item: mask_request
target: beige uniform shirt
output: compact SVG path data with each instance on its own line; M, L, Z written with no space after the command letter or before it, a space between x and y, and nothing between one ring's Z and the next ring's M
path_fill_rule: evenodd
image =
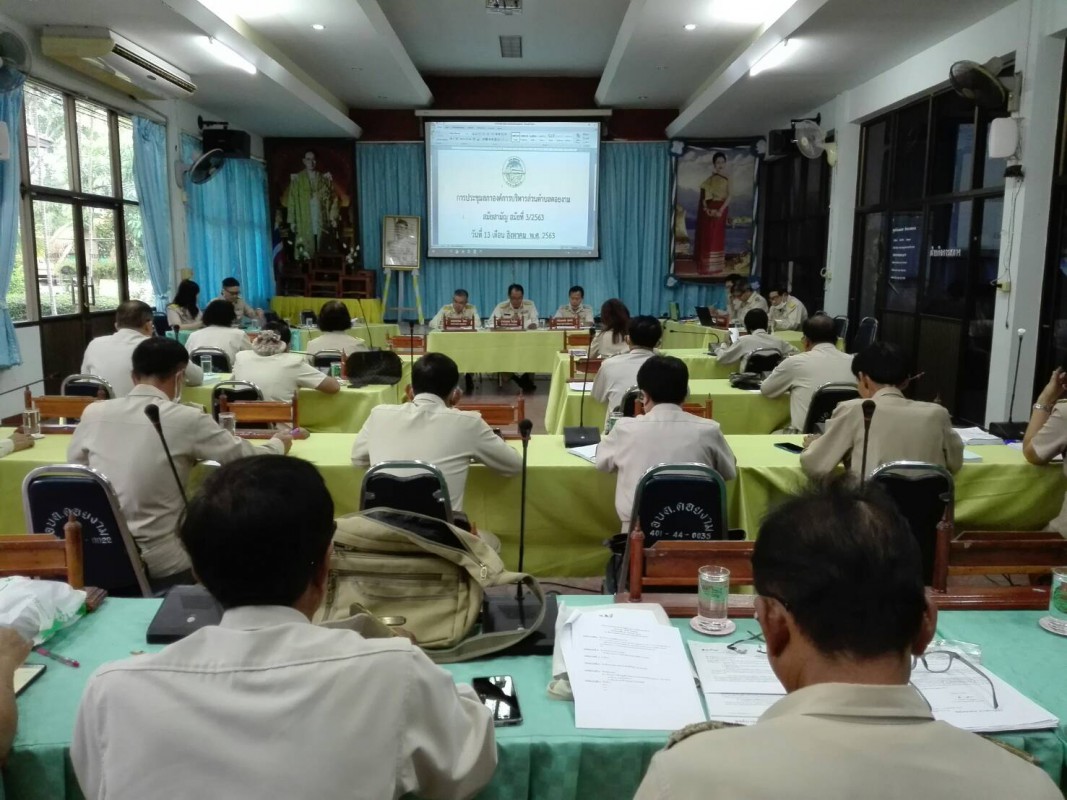
M777 305L771 305L768 312L771 323L771 330L775 331L794 330L800 330L804 322L808 317L808 312L803 303L791 295L786 301Z
M381 405L374 408L356 438L352 453L352 463L357 466L366 466L392 460L420 460L434 465L441 471L447 483L452 506L455 511L462 511L465 488L471 458L506 476L518 475L521 470L522 460L520 454L497 436L476 411L465 411L449 408L440 397L426 392L415 396L412 402L399 405Z
M147 338L138 330L123 328L118 330L113 334L94 338L86 348L81 367L81 373L95 375L108 381L114 390L114 398L125 397L133 389L132 368L132 355L137 346ZM199 366L190 362L185 371L185 384L195 386L202 384L203 373Z
M974 734L934 720L925 699L912 687L823 683L800 689L777 701L754 725L698 733L655 755L634 800L762 800L773 797L794 800L901 800L905 798L937 798L941 800L970 800L974 798L1023 798L1030 800L1056 800L1063 797L1043 770Z
M144 413L146 405L155 404L160 408L161 427L183 485L187 486L189 474L196 462L209 459L225 463L249 455L284 452L284 445L278 440L270 440L265 447L256 447L224 431L210 416L197 409L173 402L162 392L152 386L138 385L124 398L95 403L87 407L72 436L67 455L68 462L90 466L107 476L116 492L119 504L151 576L156 580L189 568L190 562L176 534L184 504L155 429Z
M135 800L169 797L259 800L266 798L342 798L377 800L413 793L428 798L469 798L490 781L497 762L492 718L469 686L455 686L450 675L405 638L365 639L354 631L317 627L295 609L277 606L245 606L227 610L219 625L205 627L159 652L107 663L91 676L82 697L71 745L71 762L87 800Z
M755 309L768 310L768 304L765 298L756 291L753 290L748 300L743 302L739 300L735 305L731 306L730 313L731 311L730 321L743 325L745 316L748 312Z
M589 357L602 359L627 353L631 350L625 336L621 338L616 342L613 338L613 331L601 330L596 333L591 342L589 353Z
M712 466L726 481L736 477L736 463L734 455L723 437L718 423L689 414L675 404L657 404L645 414L637 417L619 419L609 434L602 439L597 448L596 467L599 471L617 472L615 503L623 532L628 532L637 484L648 469L659 464L700 463Z
M176 325L181 326L193 325L195 323L201 324L199 308L196 316L191 315L186 308L172 304L166 307L167 325L172 328Z
M740 336L738 343L721 345L717 354L718 363L727 365L739 363L741 372L745 370L749 355L757 350L764 350L769 349L780 353L785 357L793 355L798 352L794 346L776 337L769 334L764 329L758 329L748 334Z
M556 319L572 319L578 316L578 326L587 328L594 325L594 313L592 307L584 303L580 304L577 312L567 303L559 307L553 316Z
M262 321L260 316L255 309L246 303L243 297L238 297L234 303L234 308L236 315L236 324L241 324L243 319L247 319L258 324ZM230 300L223 293L216 298L230 302Z
M186 343L186 347L190 354L195 350L202 347L212 347L222 349L229 359L232 370L238 352L251 350L252 346L248 336L242 329L213 325L195 331L190 334Z
M525 327L538 326L539 319L536 307L532 301L523 299L520 309L513 308L509 299L497 305L493 310L491 324L498 318L512 318L519 317L523 319Z
M627 391L637 384L637 373L644 362L655 354L652 349L635 348L626 353L614 356L603 363L594 380L590 395L597 401L607 405L607 414L605 424L612 410L618 407Z
M858 381L851 371L852 355L840 352L833 343L821 343L804 353L785 359L762 383L761 391L764 396L774 398L790 392L791 427L801 431L804 427L811 399L816 389L827 383L845 383L856 385Z
M1067 406L1062 401L1055 405L1052 413L1041 429L1034 437L1032 441L1032 447L1040 458L1049 460L1067 451ZM1057 517L1050 521L1046 528L1067 537L1067 495ZM1064 470L1067 474L1067 458L1064 462Z
M867 460L867 475L882 464L900 460L921 461L945 467L955 474L962 465L963 443L951 426L950 415L944 407L933 403L908 400L897 387L880 389L872 398L876 405L869 430ZM860 478L864 438L863 427L862 398L839 403L828 422L824 434L814 440L800 457L800 464L806 474L816 479L830 474L840 462L846 461L852 474Z
M324 350L340 350L346 358L352 353L365 351L369 349L366 343L360 338L354 337L340 331L332 331L323 334L309 342L305 348L305 352L310 356Z
M482 326L476 307L470 304L466 305L461 313L456 312L453 304L449 303L441 308L430 321L429 326L431 330L442 330L444 327L444 319L473 319L475 329L480 329Z
M315 389L328 377L309 364L302 354L285 352L269 356L262 356L250 350L239 353L234 363L232 379L250 382L256 385L260 390L264 400L291 402L299 387Z

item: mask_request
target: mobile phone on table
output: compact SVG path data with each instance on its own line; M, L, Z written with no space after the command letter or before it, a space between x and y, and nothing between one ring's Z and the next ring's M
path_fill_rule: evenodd
M794 454L798 454L802 453L804 449L802 446L788 442L779 442L774 444L775 447Z
M14 676L14 689L17 696L46 670L46 665L40 664L24 664L16 669Z
M494 726L510 726L522 724L522 715L518 697L512 676L498 676L477 677L472 680L472 686L482 702L492 713Z

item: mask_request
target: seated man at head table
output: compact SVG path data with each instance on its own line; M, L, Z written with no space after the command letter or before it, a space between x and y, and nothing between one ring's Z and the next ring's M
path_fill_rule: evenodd
M592 307L584 302L584 288L578 284L569 288L569 303L559 307L552 318L559 320L576 321L577 327L588 328L594 325L594 313Z
M854 385L858 382L851 368L853 356L839 351L836 346L837 338L832 318L823 313L811 317L804 323L802 343L805 351L782 361L771 374L763 380L760 390L763 395L770 398L778 397L788 392L790 396L791 429L798 432L803 430L813 394L819 387L829 383L846 383Z
M292 334L286 322L272 321L256 337L251 350L239 353L234 363L232 379L253 383L260 389L264 400L291 402L300 388L310 388L326 394L337 394L341 388L340 383L334 378L324 374L308 363L303 354L287 352Z
M621 522L621 533L628 533L637 486L647 470L660 464L699 463L713 467L726 481L736 477L736 462L733 452L725 440L718 423L686 412L681 407L688 393L688 370L684 362L674 356L652 355L639 368L635 381L641 391L645 414L636 417L619 419L596 448L596 469L606 472L618 471L615 500L616 510Z
M82 360L81 373L93 375L104 379L111 385L115 398L127 396L135 384L131 377L132 355L136 347L155 334L153 322L153 310L148 304L137 300L129 300L120 304L116 310L115 333L94 338L87 346ZM202 384L203 372L198 365L190 364L186 372L185 381L187 385L196 386Z
M368 466L390 460L419 460L437 466L446 480L453 511L463 511L464 492L471 458L504 476L518 475L521 470L522 459L519 453L497 436L477 411L465 411L454 408L460 397L458 367L449 356L431 352L418 359L412 367L410 402L399 405L379 405L374 408L356 437L352 453L352 463L356 466Z
M757 350L772 350L786 357L796 354L798 350L790 344L772 335L767 332L768 316L766 312L760 309L753 309L744 316L744 323L748 335L739 337L737 343L721 344L717 352L717 359L720 364L728 365L738 363L741 371L745 371L749 356Z
M318 315L318 327L322 335L309 341L306 347L310 363L313 355L324 350L339 350L346 359L352 352L363 352L369 349L363 339L352 336L345 332L352 328L352 321L347 307L339 300L332 300L323 304Z
M606 404L607 410L605 425L612 411L619 407L626 392L636 385L638 371L643 364L655 354L654 349L662 338L662 326L658 319L645 314L630 318L627 339L629 353L616 355L604 361L593 382L591 396L598 402Z
M32 436L22 432L16 431L9 437L4 439L0 439L0 458L10 454L10 453L28 449L33 447L35 442Z
M299 459L271 456L228 463L211 476L191 502L180 533L197 575L225 611L219 624L204 627L159 652L107 663L91 676L81 701L71 747L71 762L87 800L138 800L151 797L260 798L396 798L410 793L429 798L468 798L491 780L497 759L492 717L469 686L459 685L405 637L365 638L354 630L319 627L310 623L326 594L334 528L333 501L317 469Z
M262 327L265 321L265 315L263 309L250 307L241 296L241 289L239 281L233 277L227 277L222 282L222 291L218 299L225 300L234 306L236 317L235 324L243 326L248 325Z
M765 312L768 310L768 303L751 285L745 278L733 283L731 290L733 302L731 307L730 318L731 323L742 324L745 316L750 310L759 309Z
M176 485L157 431L144 410L151 404L159 409L160 427L183 485L187 485L189 473L198 461L213 460L224 463L247 455L288 452L292 437L279 433L262 447L255 447L222 429L209 413L178 403L189 358L185 346L166 338L150 338L137 347L133 355L134 389L124 398L94 403L87 407L72 436L67 455L67 462L86 465L102 472L110 481L147 570L150 584L155 591L180 583L194 583L188 556L175 534L184 505L183 495Z
M919 461L942 466L954 473L962 467L963 441L952 427L949 413L943 406L933 403L909 400L902 395L909 382L908 365L900 349L889 343L874 343L854 357L851 371L857 376L860 398L843 402L836 407L822 435L809 435L805 441L805 450L800 456L800 466L809 477L820 478L831 474L840 462L844 462L855 477L861 477L864 436L863 402L870 399L875 405L867 438L867 475L883 464L900 460Z
M1055 369L1033 405L1023 442L1023 453L1028 462L1037 465L1044 465L1067 450L1067 410L1061 402L1067 392L1067 364ZM1057 517L1049 522L1046 529L1067 537L1067 496ZM1063 468L1067 473L1067 458Z
M234 305L224 300L215 299L209 303L202 316L204 327L191 333L185 343L187 350L191 353L202 347L220 348L227 356L232 370L237 354L246 350L251 350L252 346L247 334L242 329L233 327L236 317Z
M430 330L438 331L444 329L446 319L455 319L472 320L476 330L482 327L477 308L469 302L469 294L466 289L459 288L454 291L452 302L442 307L431 320L429 324Z
M808 318L808 313L806 308L800 300L794 297L783 287L770 290L769 295L770 304L769 315L773 331L800 330L804 321Z
M519 319L524 328L534 330L538 328L539 320L537 309L532 301L524 299L524 287L520 284L514 283L509 286L507 292L509 299L500 303L493 310L490 325L495 328L499 319ZM532 373L524 373L511 376L522 390L528 393L536 391Z
M937 610L924 591L918 543L892 500L871 484L860 490L838 483L792 499L774 509L762 523L752 558L756 594L755 609L771 668L787 692L752 725L725 728L715 721L677 735L667 749L655 755L634 800L757 798L899 800L903 798L1019 798L1053 800L1062 795L1044 771L989 740L935 720L927 700L909 684L910 675L940 657L926 651L936 629ZM967 664L953 659L949 667L971 673Z

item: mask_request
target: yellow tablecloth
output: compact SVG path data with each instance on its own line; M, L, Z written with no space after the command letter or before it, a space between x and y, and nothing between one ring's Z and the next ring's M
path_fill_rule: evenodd
M710 398L713 402L712 416L721 424L724 434L767 434L785 426L789 420L789 395L773 399L764 398L761 394L732 388L727 380L696 380L690 379L688 402L703 402ZM606 406L586 396L583 415L581 409L581 391L568 388L564 398L557 397L553 406L552 387L546 413L546 433L561 434L565 427L579 425L580 414L586 425L602 426L606 415Z
M409 361L404 358L402 378L396 385L372 385L356 389L343 384L341 391L333 396L310 389L300 389L298 395L298 420L301 427L313 432L328 433L354 433L358 432L374 407L383 404L396 404L404 401L404 392L411 379L411 367ZM183 388L182 402L199 404L209 411L211 404L211 392L218 381L231 378L229 374L219 374L200 386Z
M714 345L729 341L729 333L726 329L705 327L695 322L665 322L664 335L661 347L667 349L699 348L706 350L709 344ZM801 340L803 336L802 331L775 331L773 335L791 344L799 350L803 349ZM837 344L838 349L844 350L844 342L839 340Z
M318 314L321 308L331 298L324 298L320 297L308 298L281 296L274 296L270 302L270 309L284 319L289 319L293 322L299 323L301 311L310 310ZM348 308L351 317L361 319L369 323L382 323L383 317L380 299L356 299L344 298L339 300Z
M563 331L529 330L525 331L436 331L429 334L427 346L428 351L446 354L456 362L461 372L476 373L510 372L551 374L563 346Z

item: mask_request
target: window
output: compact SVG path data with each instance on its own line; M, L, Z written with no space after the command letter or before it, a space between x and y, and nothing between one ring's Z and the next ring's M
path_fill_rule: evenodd
M25 86L24 117L27 161L23 176L21 214L29 221L16 244L16 268L6 300L15 320L22 321L113 310L130 296L154 302L141 240L141 219L134 182L132 120L104 106L62 92L45 85L28 81Z

